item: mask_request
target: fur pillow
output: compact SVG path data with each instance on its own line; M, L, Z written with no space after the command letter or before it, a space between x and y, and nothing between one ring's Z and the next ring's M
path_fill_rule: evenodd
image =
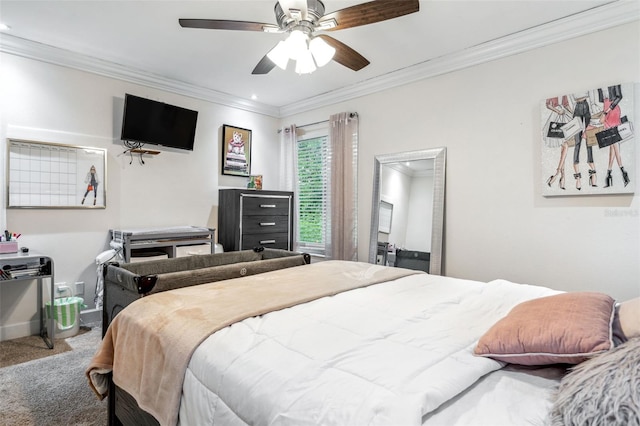
M640 425L640 338L634 338L609 351L594 357L573 368L561 381L550 415L551 426L596 425Z
M560 363L577 364L598 353L611 349L613 345L612 327L615 311L615 301L607 294L591 292L574 292L554 295L531 300L518 304L509 313L490 328L480 339L474 351L476 355L488 357L511 363L525 365L540 365Z

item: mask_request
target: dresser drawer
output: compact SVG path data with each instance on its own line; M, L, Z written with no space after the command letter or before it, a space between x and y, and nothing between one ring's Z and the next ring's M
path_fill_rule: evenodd
M243 196L241 206L243 216L262 215L281 215L285 216L289 214L290 206L290 197L259 197Z
M261 216L243 216L242 225L242 230L243 234L281 233L286 233L289 229L289 216L275 216L263 215Z
M289 243L289 234L285 232L286 233L275 233L253 234L244 234L242 238L242 245L241 250L245 250L260 246L268 248L275 248L279 249L290 250Z

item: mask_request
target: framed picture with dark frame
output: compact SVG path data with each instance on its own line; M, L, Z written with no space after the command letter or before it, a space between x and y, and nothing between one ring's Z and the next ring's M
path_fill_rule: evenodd
M249 177L251 173L251 143L252 131L248 129L228 125L224 124L222 131L222 175L231 175Z

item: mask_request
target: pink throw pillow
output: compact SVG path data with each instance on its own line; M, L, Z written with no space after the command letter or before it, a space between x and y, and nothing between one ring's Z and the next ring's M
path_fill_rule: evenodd
M541 365L561 363L577 364L596 354L609 350L613 347L612 326L615 310L615 301L606 294L591 292L573 292L544 297L524 302L514 307L509 313L490 328L480 339L474 351L475 355L487 357L514 364L529 365Z

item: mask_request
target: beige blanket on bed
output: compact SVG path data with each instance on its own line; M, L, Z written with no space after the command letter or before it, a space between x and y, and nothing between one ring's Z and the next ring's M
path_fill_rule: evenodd
M340 261L327 261L314 264L283 269L253 276L182 288L138 299L117 315L107 331L100 348L94 356L86 372L92 389L102 398L106 397L109 372L113 371L113 382L133 396L141 408L150 413L163 425L176 425L184 375L192 354L196 347L213 332L249 317L260 315L352 289L395 279L418 272L399 268L390 268L364 263Z

